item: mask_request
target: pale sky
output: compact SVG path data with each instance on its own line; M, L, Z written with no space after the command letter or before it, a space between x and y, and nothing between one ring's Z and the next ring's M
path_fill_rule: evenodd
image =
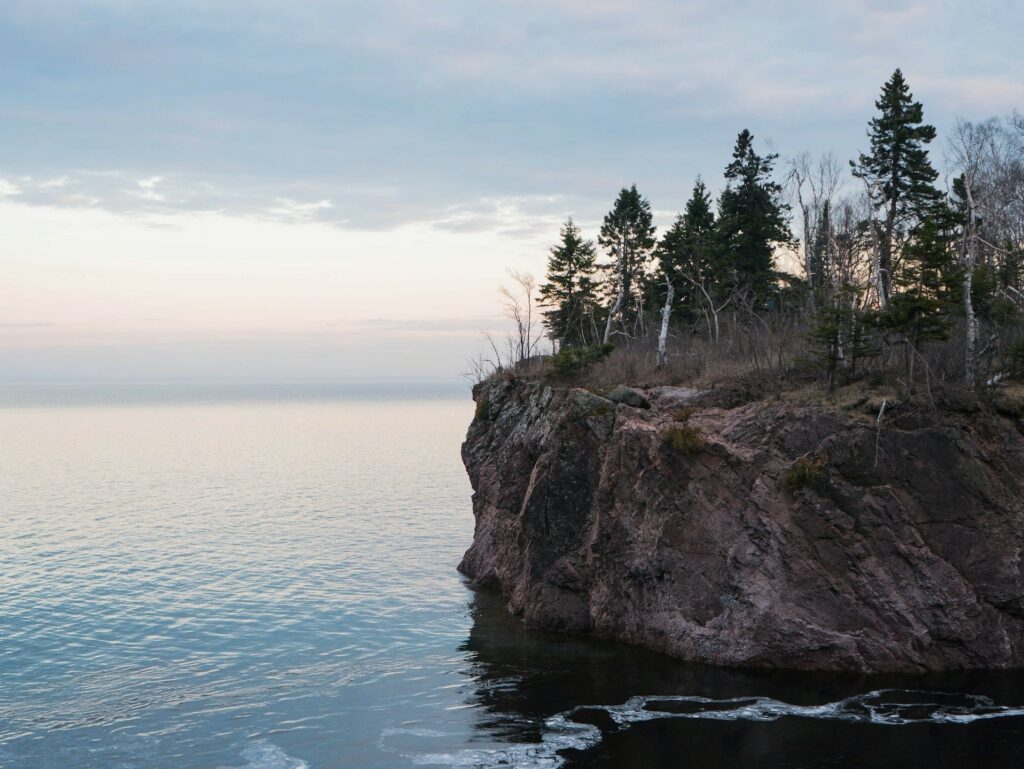
M865 127L881 84L899 65L940 134L959 116L975 120L1024 108L1023 8L1015 0L681 2L608 0L318 1L4 0L0 19L0 380L51 378L186 377L457 377L480 346L481 331L499 327L497 290L509 268L540 274L562 218L573 213L591 238L619 188L635 182L650 199L663 227L682 206L698 174L716 191L738 130L753 130L759 149L787 154L832 150L844 161L866 147Z

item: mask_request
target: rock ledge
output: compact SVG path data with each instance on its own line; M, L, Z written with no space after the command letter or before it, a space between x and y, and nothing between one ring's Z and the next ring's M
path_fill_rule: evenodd
M477 413L461 451L474 489L475 536L459 568L477 583L495 585L506 596L510 610L536 626L624 640L691 660L718 665L874 672L1024 667L1024 444L1018 423L992 416L936 421L913 415L898 416L877 434L871 419L818 406L763 401L728 410L699 407L699 392L661 387L640 393L651 408L639 408L578 389L562 389L521 381L494 381L475 387Z

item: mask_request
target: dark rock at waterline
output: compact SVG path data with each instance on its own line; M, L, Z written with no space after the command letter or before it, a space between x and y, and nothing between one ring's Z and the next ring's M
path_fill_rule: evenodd
M649 409L630 408L586 391L508 380L479 384L473 397L487 404L471 425L462 453L474 489L475 537L459 568L478 583L496 585L507 598L509 609L534 625L628 641L691 660L719 665L872 672L1023 667L1024 653L1024 440L1015 422L995 416L900 417L877 432L873 420L822 406L762 401L727 410L693 405L680 423L677 409L690 397L684 392L645 396Z

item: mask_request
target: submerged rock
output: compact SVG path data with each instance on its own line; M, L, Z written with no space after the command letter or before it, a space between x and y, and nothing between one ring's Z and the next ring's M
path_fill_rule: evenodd
M677 407L692 400L690 392L652 392L646 410L624 409L593 393L508 381L478 385L473 397L487 406L470 427L462 453L474 490L475 536L459 568L477 582L497 586L507 598L509 609L534 625L628 641L691 660L720 665L870 672L1023 667L1024 659L1024 440L1014 421L985 415L931 421L907 415L877 430L869 418L816 406L761 401L733 409Z

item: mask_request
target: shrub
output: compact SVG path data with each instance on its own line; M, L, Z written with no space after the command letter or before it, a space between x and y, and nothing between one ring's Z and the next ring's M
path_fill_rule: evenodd
M673 412L672 417L673 421L682 422L686 422L697 410L697 408L692 406L684 406Z
M665 430L664 437L665 443L677 452L686 455L694 455L700 452L705 446L706 442L700 431L688 425L674 425Z
M476 420L480 420L482 421L488 419L489 413L489 398L484 394L476 403L474 416Z
M583 347L565 347L552 356L550 360L553 374L557 377L564 378L583 371L590 366L608 357L615 348L610 344Z
M793 492L798 489L814 487L818 483L825 465L825 458L814 459L803 456L795 460L783 477L782 485L788 491Z

